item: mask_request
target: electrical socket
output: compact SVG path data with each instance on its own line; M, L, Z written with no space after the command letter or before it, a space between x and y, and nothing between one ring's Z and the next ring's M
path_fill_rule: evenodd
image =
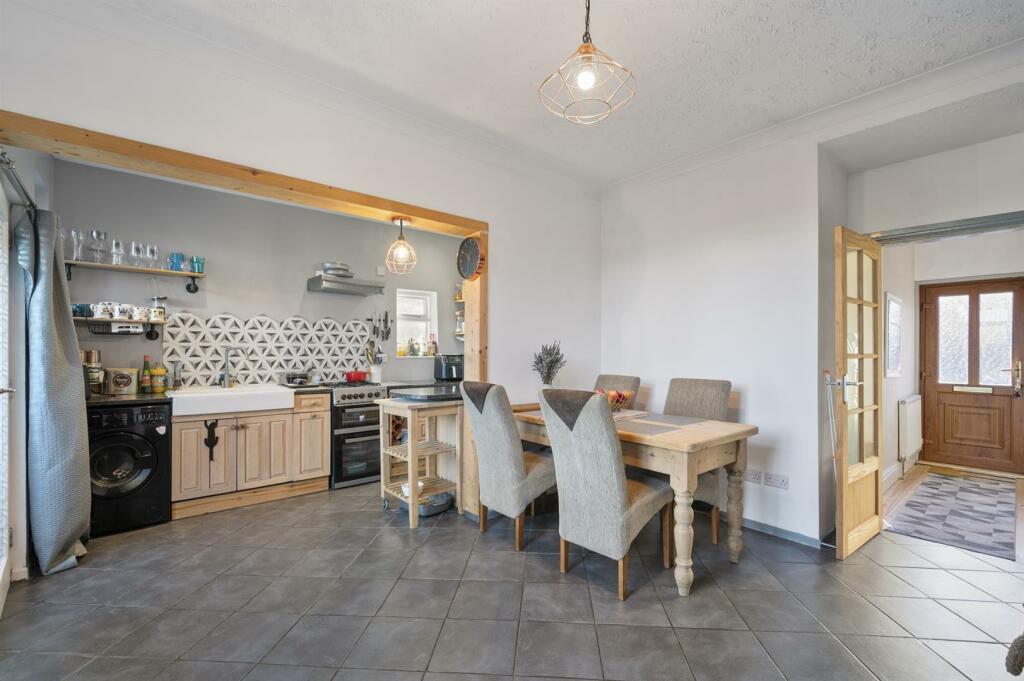
M773 473L765 472L763 476L764 483L766 486L789 490L790 484L788 476Z
M756 484L762 484L762 472L758 470L748 469L744 473L744 482L750 482Z

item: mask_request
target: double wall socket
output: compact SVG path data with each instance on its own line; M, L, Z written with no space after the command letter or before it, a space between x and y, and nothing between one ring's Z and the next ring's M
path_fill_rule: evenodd
M761 484L762 480L762 472L758 470L748 469L744 471L744 482L750 482L756 484Z
M780 489L789 489L790 484L788 476L751 469L744 470L744 481L756 484L762 484Z

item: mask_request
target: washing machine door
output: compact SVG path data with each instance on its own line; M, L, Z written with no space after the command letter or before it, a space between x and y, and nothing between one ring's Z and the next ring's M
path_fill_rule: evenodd
M90 469L92 494L97 497L110 499L124 496L132 493L146 483L154 473L158 463L157 452L145 438L133 433L119 432L100 435L90 441Z

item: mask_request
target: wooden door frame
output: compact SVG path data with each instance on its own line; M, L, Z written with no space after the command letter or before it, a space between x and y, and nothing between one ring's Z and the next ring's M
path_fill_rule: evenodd
M917 288L918 306L917 311L918 353L918 386L922 401L922 434L928 434L924 421L928 405L926 399L926 365L927 357L926 348L927 340L925 310L927 291L940 291L944 288L954 289L958 287L974 285L992 285L997 288L1002 284L1010 283L1024 285L1024 276L997 276L990 278L971 278L918 284ZM1001 474L1020 475L1019 473L949 462L928 460L924 458L924 444L918 462L935 467L944 466L954 468L970 469L997 476ZM968 355L970 359L972 345L976 347L978 343L977 329L969 323L969 338ZM977 368L968 362L968 384L976 383L972 379ZM1024 319L1016 319L1014 324L1024 327Z
M0 143L44 153L60 158L90 163L194 184L380 222L390 230L392 217L405 217L415 229L456 237L478 237L486 250L488 243L489 223L415 205L182 151L0 109ZM476 280L465 282L465 311L464 370L466 380L486 381L488 374L488 270L487 266ZM464 479L477 480L476 457L471 438L467 436L463 455ZM463 508L476 513L479 494L471 484L463 493Z

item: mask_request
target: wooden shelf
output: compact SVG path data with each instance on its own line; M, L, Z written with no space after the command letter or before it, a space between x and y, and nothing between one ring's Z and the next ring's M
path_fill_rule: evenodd
M186 278L190 280L186 287L186 291L193 294L199 290L196 280L205 278L206 274L126 265L116 265L108 263L100 263L88 261L66 260L64 264L66 277L70 282L71 278L72 268L77 267L110 271L131 274L179 278Z
M166 324L166 320L155 321L147 321L123 319L114 319L106 317L73 317L73 321L76 323L125 323L149 325L160 326Z
M417 442L414 447L415 454L418 459L424 457L455 453L455 447L447 443L434 441ZM396 459L408 462L408 444L401 444L385 448L385 454Z
M445 492L450 492L456 489L456 482L437 476L429 476L421 479L423 486L419 493L418 497L421 501L428 496ZM405 480L400 480L383 486L383 490L387 493L399 499L408 503L408 499L407 495L403 494L401 487Z

